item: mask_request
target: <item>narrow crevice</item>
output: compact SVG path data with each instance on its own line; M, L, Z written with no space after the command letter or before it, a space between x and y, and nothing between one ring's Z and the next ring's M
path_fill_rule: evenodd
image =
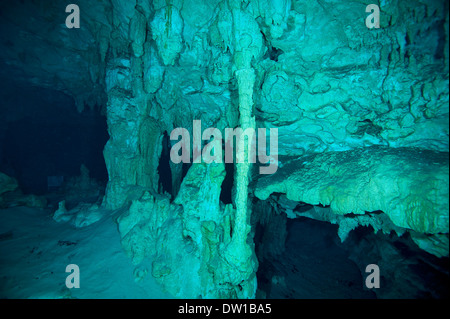
M158 167L159 182L158 185L158 193L162 193L166 192L172 195L172 174L170 166L170 140L167 131L164 131L163 135L162 144L162 149Z
M224 204L231 204L232 202L232 192L234 181L234 164L232 163L226 163L225 166L226 175L224 180L221 186L221 190L220 199Z

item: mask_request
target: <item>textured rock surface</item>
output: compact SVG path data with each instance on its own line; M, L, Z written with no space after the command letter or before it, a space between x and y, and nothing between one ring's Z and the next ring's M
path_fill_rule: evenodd
M3 29L2 36L14 50L2 50L2 59L7 66L2 72L17 68L24 74L22 80L63 90L75 97L80 108L114 99L109 93L111 73L116 72L129 89L143 86L148 94L161 90L158 104L166 111L172 107L195 114L203 107L201 101L210 100L209 109L213 109L218 92L225 96L235 90L231 62L240 56L254 57L258 83L263 89L255 92L258 125L278 126L280 130L280 152L291 154L328 150L338 150L367 145L413 146L444 151L448 149L448 38L448 17L445 3L440 1L413 2L403 6L398 0L381 4L381 29L368 30L362 21L365 14L365 4L355 1L346 3L254 0L238 13L239 22L233 24L233 8L240 5L225 1L155 1L151 4L141 1L116 1L79 2L83 27L78 30L68 29L62 24L49 30L44 21L34 21L32 25L19 20ZM48 4L40 6L26 1L8 10L38 11L43 20L57 17L63 8L62 4ZM248 53L236 55L246 43L245 37L252 41ZM233 32L239 32L240 27L247 35L237 42ZM176 116L174 111L163 122L170 127ZM205 115L212 124L220 118L212 112ZM178 74L174 77L161 75L171 70ZM39 50L25 50L30 46L42 48L43 55ZM54 64L55 59L65 63ZM14 55L21 50L24 55ZM119 63L116 59L130 62ZM70 81L75 76L79 81Z
M135 272L139 276L143 273L151 273L174 297L193 298L253 298L256 291L256 276L257 260L250 249L248 255L241 254L231 243L234 236L234 210L229 206L223 207L219 200L220 187L224 178L224 164L194 164L186 175L178 195L172 204L167 196L158 195L153 197L148 191L138 200L133 201L128 211L117 219L124 249L140 271ZM230 256L238 256L240 262L228 259ZM151 267L145 263L152 259Z
M100 206L96 204L82 203L79 204L74 208L70 210L66 210L65 201L59 202L59 207L53 215L53 219L57 222L70 222L74 227L79 228L86 227L100 220L104 216L104 212L100 211Z
M96 1L78 0L81 11L81 29L67 29L64 24L64 4L55 2L17 1L13 5L0 7L5 27L0 29L1 43L9 49L0 51L0 75L7 80L11 71L18 75L17 82L52 88L72 95L80 112L87 106L102 105L107 116L110 139L104 150L109 179L103 204L106 208L125 210L119 222L123 246L138 265L149 256L156 257L151 270L136 269L136 277L141 278L150 273L168 287L173 295L186 297L211 296L254 297L256 267L250 222L253 209L247 195L254 191L257 197L267 199L272 192L284 192L290 200L331 206L331 214L310 214L314 218L339 223L342 239L358 225L369 224L384 231L406 229L419 246L438 255L447 255L442 249L448 241L449 57L448 4L444 1L381 1L381 28L369 30L364 24L366 3L360 1L238 0L160 0L154 1L104 0ZM223 208L219 201L223 167L199 165L192 167L180 186L184 168L171 164L172 194L157 194L164 176L157 171L164 154L164 133L181 126L192 132L192 120L201 120L204 127L278 128L278 154L299 158L290 162L281 162L277 174L259 179L255 190L248 186L249 178L258 179L249 163L236 164L232 204ZM393 224L385 225L382 217L362 214L381 210ZM37 12L38 18L29 23L27 16L15 12ZM200 275L187 282L185 274L193 269ZM183 259L176 255L179 249L194 252ZM358 215L351 220L343 215L350 213ZM20 16L21 20L11 21L11 16Z
M280 140L280 153L291 154L315 151L338 150L370 145L411 146L448 151L448 62L443 59L448 53L448 45L439 45L448 35L443 26L448 19L444 3L435 1L427 4L412 3L407 6L395 1L381 6L381 29L368 31L364 24L354 18L356 13L363 10L365 5L357 2L324 4L313 1L307 2L293 1L287 24L287 29L281 38L269 40L272 46L283 52L277 62L269 61L259 64L264 71L263 84L273 82L273 73L283 71L277 83L285 83L287 96L283 91L284 108L280 108L276 102L265 106L265 100L277 99L278 90L262 90L260 120L279 126ZM291 87L297 88L293 96ZM334 19L336 13L340 18Z
M370 148L355 149L350 151L334 152L305 156L286 163L276 174L260 179L256 185L255 195L263 200L273 193L285 193L288 199L315 205L329 205L333 213L342 215L347 214L364 214L368 212L381 211L388 215L394 225L421 233L434 234L443 233L448 235L449 220L448 201L449 185L448 181L449 167L448 153L422 150L413 148L391 148L374 146ZM356 219L352 220L355 225L366 223Z
M110 2L102 0L94 4L87 1L77 1L80 8L89 8L90 13L81 16L81 29L68 29L65 24L65 9L67 4L45 1L25 1L18 3L1 3L2 19L5 23L0 32L3 40L7 43L8 50L1 50L0 54L2 69L2 76L8 78L11 73L18 75L14 80L38 86L56 89L74 96L79 112L87 106L103 105L107 99L104 88L104 58L111 29L109 18L112 10Z

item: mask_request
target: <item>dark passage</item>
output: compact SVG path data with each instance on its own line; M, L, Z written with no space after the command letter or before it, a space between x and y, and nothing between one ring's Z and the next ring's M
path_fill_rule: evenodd
M226 175L224 180L221 186L221 190L220 199L224 204L231 204L232 202L232 190L234 182L234 164L232 163L225 163L225 167Z
M283 214L272 214L269 218L269 223L256 225L254 240L259 263L257 274L260 297L279 299L329 299L333 298L384 299L448 298L449 270L449 258L438 258L418 248L408 233L399 236L393 232L389 234L375 233L372 227L358 227L350 232L343 244L337 234L338 226L333 224L303 217L282 221ZM366 287L366 280L371 273L366 271L366 267L372 264L378 265L380 273L380 287L371 289ZM285 223L287 231L287 237L277 235L283 231Z
M280 254L265 255L265 258L259 259L260 264L257 274L259 288L268 298L279 299L319 299L342 298L375 298L375 294L369 290L363 287L363 280L360 270L355 263L350 260L347 251L340 246L337 234L337 226L329 223L317 221L307 218L298 218L294 219L286 219L287 235L284 252ZM257 232L255 238L261 237L264 230L260 228ZM257 251L259 245L256 241Z
M158 170L159 178L159 192L167 192L172 195L172 175L170 165L170 139L167 131L165 131L162 142L162 150L159 162Z
M0 94L3 98L3 104L0 110L0 171L16 178L23 192L41 195L48 191L48 176L63 176L65 180L71 177L80 175L80 167L83 163L89 170L91 177L101 182L106 182L108 177L103 155L103 149L109 137L107 130L106 118L102 116L99 108L85 111L81 114L77 112L73 99L63 93L48 89L29 87L21 87L5 84Z

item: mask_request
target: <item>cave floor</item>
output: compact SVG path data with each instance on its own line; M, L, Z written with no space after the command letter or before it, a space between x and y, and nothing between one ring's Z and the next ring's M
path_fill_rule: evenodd
M140 281L136 282L134 274L135 268L122 249L118 229L112 212L106 210L104 217L92 225L82 228L76 228L68 223L58 223L52 220L52 209L43 210L24 207L14 207L0 210L0 299L55 299L59 298L102 299L138 299L145 298L156 299L173 297L164 292L149 273ZM269 260L260 261L258 273L258 289L257 298L284 299L369 299L376 298L374 292L364 287L363 271L349 258L348 253L340 244L336 232L336 225L300 218L288 223L288 234L285 251ZM77 264L80 270L80 288L68 289L65 284L67 276L66 266L70 264ZM145 266L151 270L151 264Z
M137 283L133 274L135 268L121 247L119 234L111 212L105 211L105 217L92 225L82 228L76 228L67 223L57 223L52 218L51 210L45 210L22 207L15 207L0 210L0 298L4 299L41 298L45 299L66 298L78 298L82 299L99 298L125 299L134 298L173 298L161 289L150 274ZM290 224L285 253L270 263L261 263L259 267L266 267L265 274L271 274L270 285L265 278L260 278L261 289L265 290L267 298L279 299L292 298L298 299L319 298L374 298L374 293L362 288L363 280L355 264L348 259L345 251L337 246L332 237L333 232L325 228L334 226L329 224L324 228L315 225L315 221L294 222ZM80 270L80 288L68 289L65 284L68 275L65 271L68 264L77 264Z
M37 299L74 298L87 299L96 298L100 299L159 298L171 298L160 287L149 273L142 281L136 282L133 275L134 267L122 249L118 230L110 212L105 211L105 217L92 225L82 228L76 228L67 223L57 223L52 219L50 210L43 210L24 207L15 207L0 210L0 299L21 299L30 298ZM68 289L65 284L66 278L70 273L65 273L66 267L69 263L79 265L80 273L80 288Z

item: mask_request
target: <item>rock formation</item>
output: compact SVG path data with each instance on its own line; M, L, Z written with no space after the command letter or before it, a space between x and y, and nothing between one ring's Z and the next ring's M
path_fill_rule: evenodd
M198 298L253 298L256 294L256 273L258 266L253 240L255 223L275 222L267 238L285 239L285 219L272 216L274 211L260 207L259 200L273 201L283 208L275 214L286 214L290 218L304 216L337 224L342 241L355 227L369 225L384 232L410 233L418 247L437 256L448 256L449 200L449 127L449 28L448 4L444 1L381 1L380 29L368 29L364 22L366 4L360 1L238 0L111 0L90 1L78 0L82 21L80 29L67 29L64 24L64 7L59 3L22 1L1 10L26 10L39 12L39 18L28 24L21 20L9 25L10 36L1 33L11 50L0 50L3 77L11 68L23 71L20 81L65 92L74 98L78 109L102 105L107 118L109 139L103 151L109 177L102 206L121 213L117 220L123 248L136 266L136 279L152 275L175 297ZM219 200L227 173L223 163L168 164L171 176L159 172L162 159L168 159L167 137L175 127L193 131L193 120L201 120L203 127L253 129L275 127L278 131L278 172L262 176L249 161L234 164L232 203L224 204ZM295 207L302 204L316 205L310 211L299 212ZM163 191L160 186L163 179L170 179L171 191ZM269 254L279 249L265 241ZM0 176L6 190L14 185ZM67 215L61 205L60 218ZM240 149L246 149L241 139Z

